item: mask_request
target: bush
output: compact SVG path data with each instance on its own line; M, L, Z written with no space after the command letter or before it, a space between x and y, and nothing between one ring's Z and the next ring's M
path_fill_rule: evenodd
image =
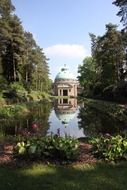
M0 109L0 118L9 118L16 117L22 114L23 112L23 114L28 112L26 105L11 105L9 106L5 106Z
M8 88L9 89L4 90L3 95L4 98L8 100L6 101L10 101L8 102L11 103L23 102L27 101L27 92L24 88L23 85L18 82L13 82L15 83L11 83Z
M112 100L114 101L123 103L127 101L127 81L121 81L123 82L119 82L117 85L113 85L107 86L108 87L104 88L102 98L104 98L106 100Z
M120 135L112 136L109 135L105 137L103 136L96 138L94 138L90 141L93 146L93 152L98 158L102 158L107 161L115 161L124 159L127 160L127 136L124 136L124 137Z
M21 92L26 90L24 88L23 85L18 82L15 82L10 85L11 89L16 91L17 93L18 91Z
M1 75L0 77L0 92L4 92L3 91L8 89L8 84L6 80L7 79L4 79Z
M0 97L0 106L3 107L1 106L6 105L6 101L5 100L2 96L1 94Z
M100 82L96 82L98 83L95 83L93 92L93 96L97 98L101 98L102 97L102 93L104 88L103 84Z
M127 81L124 81L120 82L114 90L114 98L116 101L125 102L127 101Z
M17 143L15 150L16 155L21 156L23 156L29 158L43 158L43 157L56 159L65 160L75 160L78 154L78 142L77 140L70 137L61 137L57 135L53 135L55 136L37 137L35 139L35 137L28 140L22 141Z
M104 87L103 94L104 99L109 100L113 100L114 96L114 90L115 86L113 85L109 85L111 86L107 86L105 89Z

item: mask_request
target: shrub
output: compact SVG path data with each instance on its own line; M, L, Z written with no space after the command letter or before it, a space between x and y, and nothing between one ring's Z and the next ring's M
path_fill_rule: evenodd
M0 118L7 118L16 117L22 114L23 113L27 113L28 111L26 105L11 105L9 106L5 106L0 109Z
M3 91L8 89L8 84L6 80L6 79L1 76L0 77L0 92L4 92Z
M93 91L93 96L97 98L98 98L102 97L102 93L104 88L103 84L100 82L96 82L98 83L95 83Z
M6 105L6 101L5 100L2 96L1 94L0 97L0 106L3 107L1 106Z
M20 92L24 91L25 93L25 87L24 89L23 85L18 82L15 82L10 85L11 89L17 91L15 92Z
M127 81L123 81L119 83L118 84L114 90L114 98L116 101L125 102L127 101Z
M3 91L3 95L4 99L6 99L7 102L12 103L23 102L27 101L27 92L24 88L23 85L18 82L13 82L15 83L11 83L8 87L8 88Z
M90 142L92 143L93 147L93 152L98 158L102 158L107 161L115 161L124 159L127 160L127 136L122 136L120 135L112 136L109 135L105 137L103 136L97 138L93 138Z
M43 157L55 159L66 160L75 160L78 154L78 142L77 140L70 137L61 137L57 135L53 135L55 136L37 137L35 137L24 141L18 142L15 148L15 151L16 155L21 156L23 156L29 158L43 158Z
M111 86L106 86L108 87L104 88L103 93L103 97L107 100L113 100L114 96L113 91L115 87L114 85L109 85Z

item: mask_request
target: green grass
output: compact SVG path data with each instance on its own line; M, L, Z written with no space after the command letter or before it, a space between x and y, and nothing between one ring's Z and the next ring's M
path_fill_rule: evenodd
M109 164L84 165L72 166L50 166L46 165L38 164L25 168L18 168L13 169L9 167L5 166L0 166L0 190L21 190L25 189L30 190L123 190L127 189L127 163L116 164L118 165Z

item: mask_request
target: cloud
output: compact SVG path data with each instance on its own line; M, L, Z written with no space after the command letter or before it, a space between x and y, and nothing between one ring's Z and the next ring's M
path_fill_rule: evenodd
M70 58L83 58L87 56L88 56L88 52L86 50L83 45L73 44L55 44L57 45L50 46L44 49L44 53L45 51L46 55L51 56L63 57Z

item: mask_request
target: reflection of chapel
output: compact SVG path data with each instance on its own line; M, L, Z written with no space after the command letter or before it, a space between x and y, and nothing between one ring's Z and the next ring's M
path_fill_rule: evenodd
M56 96L68 96L77 97L77 81L73 75L71 74L66 66L64 66L61 70L56 76L54 83L54 92Z
M71 120L75 117L77 106L77 100L76 98L74 99L75 98L71 99L73 98L69 99L68 98L66 99L61 98L59 99L55 102L55 113L57 117L62 123L63 124L65 124L65 128Z

